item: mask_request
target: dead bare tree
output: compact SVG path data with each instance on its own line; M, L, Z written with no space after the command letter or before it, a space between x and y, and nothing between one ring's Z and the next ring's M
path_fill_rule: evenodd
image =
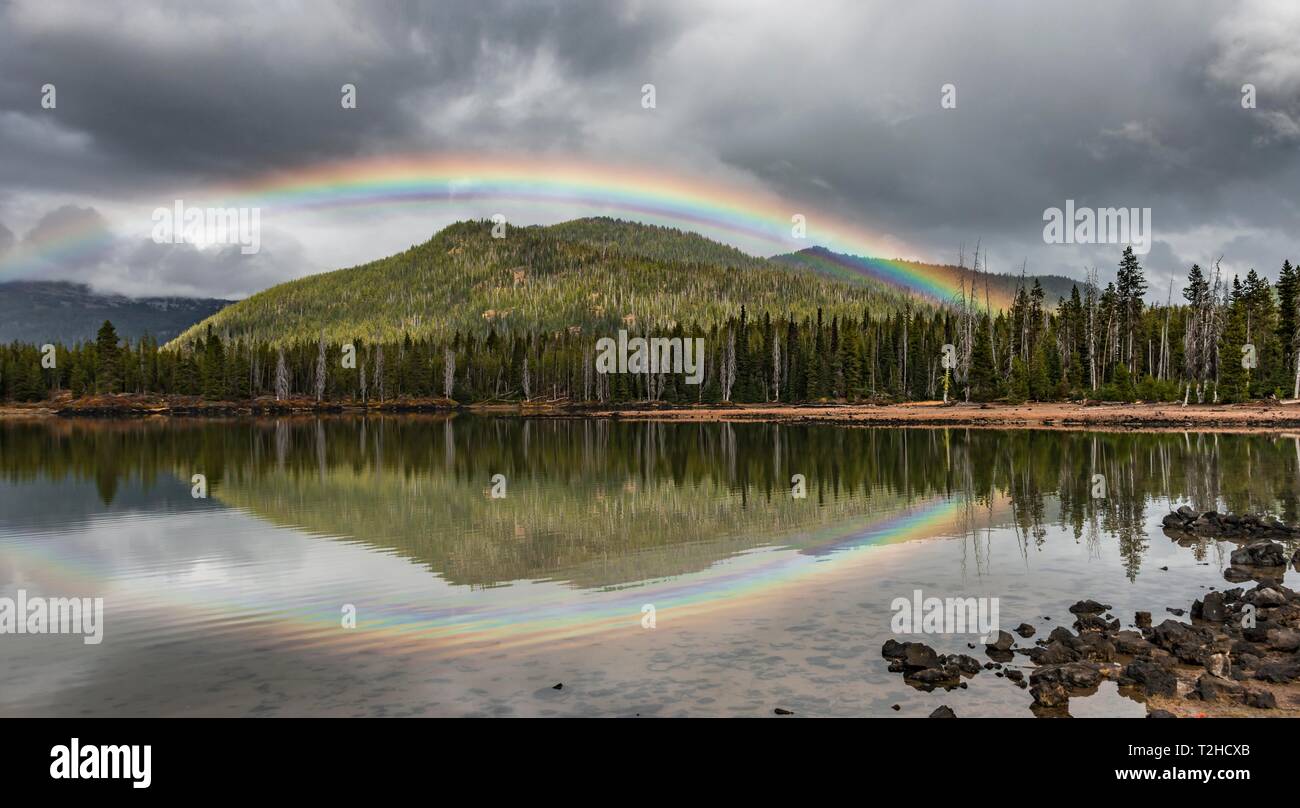
M1098 294L1097 270L1094 266L1088 270L1085 283L1085 305L1087 309L1086 340L1088 356L1090 380L1090 389L1096 392L1098 385L1097 358L1096 349L1096 310Z
M780 339L775 337L772 341L773 346L772 355L773 370L772 373L772 388L774 401L779 401L782 376Z
M736 376L736 362L735 335L733 331L728 331L727 338L724 348L720 379L722 398L723 402L730 402L732 390Z
M289 394L289 383L283 348L278 349L276 373L275 378L275 390L276 400L280 401L288 398Z
M1214 397L1217 402L1218 352L1222 317L1220 309L1221 290L1223 286L1219 261L1216 261L1212 278L1202 291L1196 292L1189 302L1191 306L1184 334L1185 371L1188 377L1183 402L1184 407L1189 402L1193 384L1196 389L1197 403L1203 403L1211 375L1216 379Z
M315 396L318 403L322 401L326 386L326 373L327 369L324 331L322 330L319 337L318 350L315 379Z
M1162 381L1167 380L1169 375L1168 361L1169 349L1168 335L1172 302L1173 279L1171 277L1168 292L1164 322L1162 327L1160 351L1160 358L1157 377Z
M444 397L448 399L452 398L454 387L454 380L456 364L456 357L455 352L450 348L446 348L444 354L443 383Z

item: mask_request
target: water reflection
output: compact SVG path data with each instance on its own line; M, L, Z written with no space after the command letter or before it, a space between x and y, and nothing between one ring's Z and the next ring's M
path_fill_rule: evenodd
M65 714L82 710L173 715L184 703L204 714L356 712L393 710L392 693L341 694L360 666L386 665L403 712L448 714L676 712L746 715L773 692L798 694L807 713L862 714L916 698L878 665L892 598L914 588L999 596L1011 626L1088 595L1130 609L1186 604L1200 588L1220 583L1222 545L1208 539L1166 538L1157 525L1171 502L1295 518L1300 440L1288 435L885 429L759 424L691 424L409 416L234 420L0 422L0 596L22 585L109 598L110 629L102 650L29 643L0 659L8 691L0 696L0 712ZM521 693L519 683L555 666L606 684L600 698L563 708L544 682ZM1027 714L1023 693L980 691L976 713ZM397 662L397 653L457 658L434 682ZM341 603L357 607L359 631L339 631ZM660 630L641 631L642 606L658 607ZM192 475L207 476L209 499L190 497ZM807 480L807 499L791 497L791 476ZM505 475L506 497L490 496L495 474Z
M1287 522L1296 520L1300 437L1171 433L1102 433L949 429L883 430L749 424L618 423L612 421L402 417L280 419L252 421L25 422L0 428L0 476L9 483L91 481L102 506L203 507L158 482L205 474L213 501L247 510L264 520L325 536L355 539L412 558L454 583L478 586L558 577L584 587L601 587L702 569L724 557L778 540L815 553L819 546L809 533L935 497L960 502L973 537L995 503L1007 503L1012 527L1025 547L1041 545L1052 522L1094 546L1102 533L1117 537L1129 578L1139 575L1148 540L1144 529L1153 503L1188 502L1194 507L1275 513ZM9 488L4 520L64 520L68 511ZM495 500L488 489L493 475L505 475L507 496ZM807 501L790 496L794 473L807 480Z

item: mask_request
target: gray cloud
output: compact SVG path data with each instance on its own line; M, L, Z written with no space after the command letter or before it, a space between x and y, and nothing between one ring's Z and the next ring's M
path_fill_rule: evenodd
M959 245L982 239L999 269L1080 275L1088 264L1112 273L1119 248L1043 244L1043 210L1072 198L1079 206L1150 206L1153 215L1152 286L1223 255L1227 269L1257 268L1274 277L1283 257L1295 259L1300 179L1300 9L1281 2L1097 4L1058 3L901 6L883 2L748 3L648 2L453 2L436 4L224 4L219 12L188 6L15 0L0 10L0 206L36 210L39 200L149 198L181 183L221 181L325 160L413 151L544 153L754 180L789 201L792 209L819 209L901 240L924 260L954 260ZM278 280L334 266L362 233L340 218L337 236L283 231L256 259L234 262L221 251L139 245L76 271L122 290L156 282L221 295L246 293ZM409 232L366 223L376 243L399 243ZM656 83L659 108L647 113L636 104L643 82ZM58 109L41 110L39 88L48 81L58 87ZM358 110L339 109L339 86L357 84ZM940 109L940 86L957 86L957 109ZM1257 87L1258 109L1241 108L1241 85Z
M24 244L36 247L47 242L59 239L64 232L99 233L106 235L110 232L108 223L98 211L91 207L81 207L73 205L64 205L45 214L23 237Z
M156 243L152 240L114 236L100 212L93 208L65 205L45 214L18 244L22 257L19 263L20 276L28 279L61 280L85 283L96 289L134 296L181 296L238 298L305 274L311 265L304 255L302 246L292 234L276 229L263 229L261 249L256 254L244 255L239 244L213 245L202 249L187 243ZM66 233L75 234L77 249L70 257L48 247L62 245ZM0 227L0 254L4 254L4 229Z

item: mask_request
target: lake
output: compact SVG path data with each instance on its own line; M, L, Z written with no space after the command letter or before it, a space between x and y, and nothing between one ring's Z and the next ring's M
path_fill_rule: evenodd
M1126 627L1138 609L1164 614L1225 583L1229 541L1174 539L1159 527L1170 507L1266 512L1294 522L1300 502L1300 439L1293 435L867 428L740 423L670 423L411 415L229 420L0 420L0 598L103 598L102 642L74 634L0 634L0 716L370 715L381 716L770 716L777 707L804 716L923 716L945 703L962 716L1031 716L1029 693L987 673L952 691L922 692L888 671L880 645L893 636L985 658L975 635L899 636L890 628L898 598L996 598L1001 629L1029 622L1041 633L1071 621L1066 607L1085 597L1108 603ZM1069 704L1075 715L1144 715L1145 706L1109 685Z

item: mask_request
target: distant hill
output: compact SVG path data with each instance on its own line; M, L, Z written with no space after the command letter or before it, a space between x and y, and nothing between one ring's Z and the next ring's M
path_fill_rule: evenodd
M183 334L178 343L185 344L202 334L210 324L222 337L281 343L315 341L321 332L332 342L362 339L400 340L403 336L442 338L457 333L483 333L490 326L501 332L558 332L567 328L606 333L624 326L665 331L677 325L710 324L739 313L743 304L756 316L764 312L814 316L820 306L826 318L900 309L906 295L871 278L835 279L782 263L754 257L694 233L606 218L589 218L548 226L509 227L504 238L493 238L492 222L458 222L404 252L356 267L304 277L271 288L233 304Z
M165 343L197 322L215 313L230 303L226 300L176 297L136 298L94 292L88 285L58 281L12 281L0 283L0 343L18 341L38 344L59 342L66 344L93 339L104 320L111 320L120 336L135 340L147 332Z
M794 253L773 256L772 261L810 269L827 277L842 279L860 278L874 282L911 288L928 287L956 290L963 281L968 290L975 281L979 290L978 297L983 301L985 285L988 284L989 298L995 308L1008 306L1021 280L1019 274L981 273L977 276L971 269L950 265L925 264L921 262L863 257L836 253L821 247L813 247ZM1068 299L1077 280L1060 275L1026 275L1023 282L1031 288L1035 279L1043 286L1047 303L1053 306L1060 297Z

